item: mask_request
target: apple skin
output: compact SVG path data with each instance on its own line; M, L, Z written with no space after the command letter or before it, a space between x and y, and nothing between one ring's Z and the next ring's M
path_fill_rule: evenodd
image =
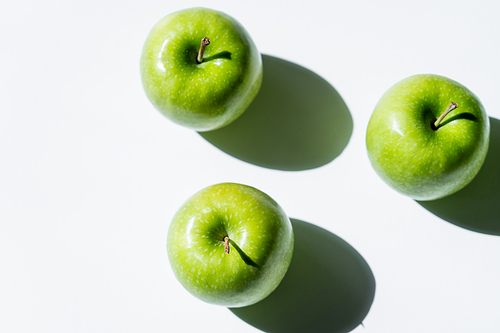
M458 191L469 183L478 172L487 154L489 139L489 121L482 104L476 95L459 83L442 76L426 74L412 76L401 81L389 89L377 104L369 122L366 138L367 151L371 164L380 177L397 191L418 200L432 200L444 197ZM452 101L458 103L458 108L449 113L435 130L432 124L446 109Z
M268 296L279 284L287 271L292 257L294 238L291 223L281 207L266 194L252 187L234 183L224 183L207 187L190 197L175 214L168 231L167 244L168 257L175 276L186 289L196 297L208 303L231 307L241 307L253 304ZM229 253L225 253L224 240L225 235L231 239ZM242 250L237 250L236 245Z
M249 35L239 22L222 12L204 8L191 8L169 14L157 23L152 29L147 38L143 48L140 65L142 82L145 91L152 104L166 117L179 124L198 131L208 131L225 126L242 114L257 94L262 82L262 63L261 56ZM205 50L203 62L199 64L196 59L203 36L212 40Z

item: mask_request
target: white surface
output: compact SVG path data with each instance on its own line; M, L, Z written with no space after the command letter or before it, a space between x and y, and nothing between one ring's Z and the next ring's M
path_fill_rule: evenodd
M375 300L359 332L499 332L500 294L500 238L465 230L440 219L409 198L399 195L378 178L367 159L364 141L366 127L376 102L390 86L409 75L423 73L441 74L461 82L478 95L490 116L500 118L497 99L500 88L498 1L425 1L411 2L383 1L254 1L245 3L218 1L4 1L0 6L0 332L254 332L258 331L222 307L205 304L184 291L171 272L165 250L166 233L171 217L186 198L207 185L230 181L256 186L279 202L289 216L318 225L341 237L362 255L374 273L376 284ZM354 132L343 154L327 165L310 171L286 172L267 169L242 162L212 146L198 134L170 122L152 107L142 90L138 66L142 45L152 25L171 11L200 5L223 11L238 19L250 33L261 52L289 60L316 72L334 86L344 98L354 119Z

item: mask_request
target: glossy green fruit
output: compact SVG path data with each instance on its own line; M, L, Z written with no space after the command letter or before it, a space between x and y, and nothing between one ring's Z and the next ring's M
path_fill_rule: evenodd
M378 103L372 115L368 126L366 140L369 159L374 169L382 179L397 191L418 200L431 200L441 198L458 191L470 182L480 169L487 153L489 138L489 120L478 97L461 84L445 77L434 75L415 75L399 82L387 91ZM434 123L452 102L458 103L458 107L445 116L436 129Z
M141 60L141 76L144 89L149 99L158 110L171 120L181 125L200 131L207 131L222 127L230 123L243 113L258 92L262 81L262 64L261 57L249 35L239 22L224 13L204 8L191 8L172 13L161 20L152 29L144 45ZM202 63L196 61L203 37L210 39L210 43L205 49Z
M240 307L254 304L269 295L279 284L288 269L293 251L293 231L290 221L280 206L266 194L252 187L233 183L225 183L208 187L200 191L187 200L174 216L168 231L167 246L169 261L176 277L189 292L205 302L230 307Z

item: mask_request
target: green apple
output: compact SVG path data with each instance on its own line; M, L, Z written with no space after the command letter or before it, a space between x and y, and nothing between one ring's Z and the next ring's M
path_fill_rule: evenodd
M224 183L207 187L190 197L176 213L169 227L167 241L167 250L170 263L176 277L189 292L205 302L230 307L240 307L254 304L267 296L277 287L287 271L292 257L294 238L291 223L281 207L269 196L253 187L232 183Z
M148 36L144 45L141 58L141 74L144 90L154 106L167 117L178 124L200 131L207 131L222 127L230 123L243 113L258 92L262 81L262 62L260 54L248 33L238 21L224 13L206 8L191 8L169 14L154 26Z
M401 81L388 90L377 104L369 122L366 138L367 151L371 164L380 177L397 191L418 200L432 200L444 197L459 190L469 183L478 172L487 154L489 138L489 122L483 106L477 96L461 84L445 77L434 75L416 75Z

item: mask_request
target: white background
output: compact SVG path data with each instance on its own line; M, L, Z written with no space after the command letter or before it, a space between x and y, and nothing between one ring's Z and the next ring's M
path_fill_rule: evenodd
M377 101L390 86L408 76L421 73L440 74L461 82L480 97L490 117L500 118L498 103L500 84L499 4L495 1L250 1L116 1L46 1L4 1L0 6L0 332L250 332L259 331L224 308L203 303L186 292L173 276L167 259L165 243L169 220L185 199L207 185L228 181L252 185L273 197L291 217L313 223L341 237L360 253L372 270L376 281L375 300L364 322L355 332L500 332L500 238L470 231L444 221L411 199L398 194L377 177L368 160L364 140L369 117ZM238 19L251 35L260 52L291 61L317 73L335 87L349 107L354 123L352 138L342 154L327 165L312 170L292 172L273 170L249 164L226 154L194 132L170 122L152 107L141 88L139 62L143 42L152 26L169 12L200 5L223 11Z

